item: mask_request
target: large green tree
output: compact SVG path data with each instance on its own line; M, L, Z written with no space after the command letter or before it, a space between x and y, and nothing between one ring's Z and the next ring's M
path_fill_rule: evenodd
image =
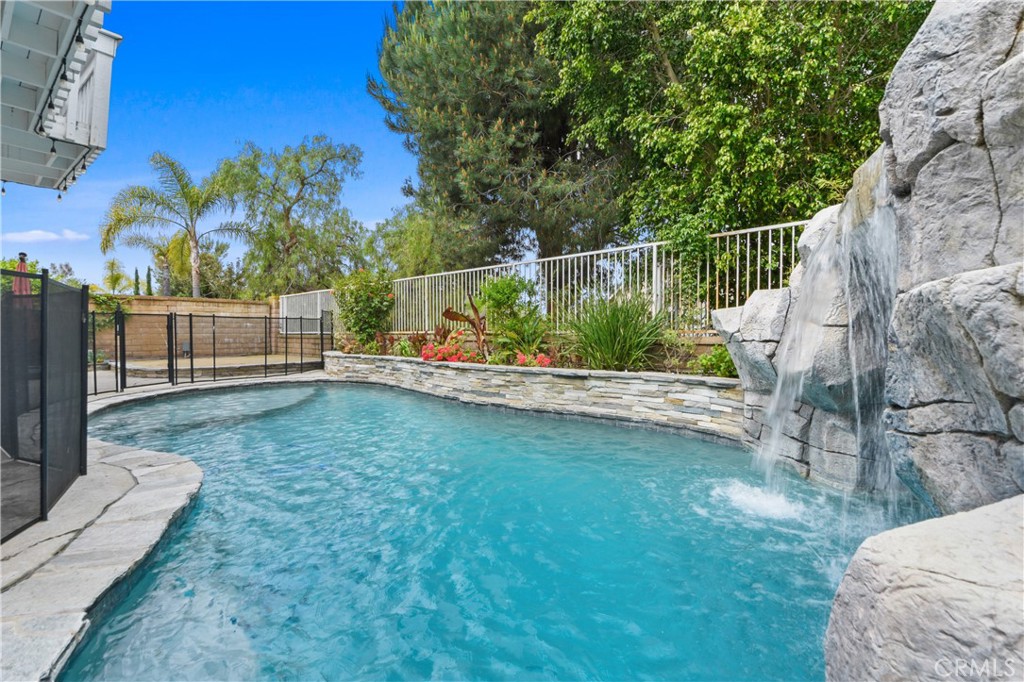
M217 174L224 187L230 187L230 199L244 214L243 220L231 223L235 229L244 234L249 246L243 262L246 290L250 296L278 295L328 287L339 271L348 270L361 256L364 229L341 204L342 188L346 179L358 177L361 152L357 146L332 143L325 135L318 135L278 151L265 150L248 141L237 158L223 161Z
M673 238L680 244L699 248L706 233L804 218L840 197L854 170L879 143L877 110L889 73L931 7L928 2L733 2L627 3L581 0L571 3L538 3L530 16L541 28L538 47L559 68L558 99L570 105L577 121L569 137L578 144L619 152L623 198L634 232Z
M407 148L418 156L418 184L410 190L421 207L440 207L451 216L451 222L475 226L472 234L463 236L485 245L486 260L517 256L534 248L543 257L584 249L599 248L615 242L621 215L610 191L616 157L572 141L569 103L549 99L557 75L552 62L535 50L535 27L523 21L530 4L522 2L457 2L442 0L433 3L405 2L386 27L379 51L380 80L370 77L367 90L385 108L388 128L404 135ZM447 251L452 245L439 239L436 246ZM479 261L459 265L481 265Z
M203 231L200 224L225 207L225 192L215 176L210 176L196 184L188 170L180 163L164 153L155 152L149 160L159 180L155 187L134 185L122 189L112 201L100 230L100 250L106 255L118 242L126 245L148 247L160 236L182 235L189 248L192 296L201 297L200 256L200 242L205 236L215 232L238 232L232 225L223 225Z
M460 269L487 261L493 256L492 243L481 237L476 226L469 221L439 207L423 207L416 201L394 211L392 216L378 224L368 237L366 248L366 260L372 269L392 272L396 277L408 277Z

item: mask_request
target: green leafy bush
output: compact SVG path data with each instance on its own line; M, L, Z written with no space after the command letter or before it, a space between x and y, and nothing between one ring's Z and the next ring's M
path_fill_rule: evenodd
M393 348L393 354L400 357L415 357L419 355L419 353L410 340L404 338L397 341Z
M645 369L651 366L653 352L662 335L664 316L660 313L652 316L650 302L639 296L629 296L591 302L584 306L582 314L569 325L575 336L575 350L590 369L598 369L624 371Z
M716 345L711 351L695 359L692 365L693 369L701 374L735 378L738 377L735 365L727 349L724 345Z
M481 287L480 301L484 305L496 362L503 364L514 364L520 355L534 357L545 350L549 327L536 301L536 284L515 273L485 282Z
M361 269L340 278L335 284L334 288L339 320L346 331L354 335L357 341L364 346L376 341L377 334L389 331L391 312L394 306L394 296L390 279L380 274Z
M492 330L501 330L508 321L523 315L531 308L535 307L536 289L535 283L516 274L512 274L488 281L481 285L479 299L485 309L488 323Z
M661 365L667 372L686 372L690 370L696 345L692 339L681 337L678 331L669 329L664 331L661 340Z
M492 339L493 351L502 363L509 363L519 354L530 356L535 356L543 352L546 347L546 336L549 330L547 320L542 316L538 307L532 306L519 314L506 318Z

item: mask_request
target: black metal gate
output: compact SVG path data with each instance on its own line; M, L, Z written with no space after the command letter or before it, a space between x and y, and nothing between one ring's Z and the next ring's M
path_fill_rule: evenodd
M117 392L140 386L160 384L200 383L238 377L288 375L323 368L323 351L333 349L333 321L329 312L319 318L252 316L228 316L211 314L163 313L134 313L118 308L112 313L90 312L88 327L89 339L86 354L90 359L88 379L90 393Z
M0 537L6 539L36 521L46 519L48 512L79 475L86 474L86 365L88 289L70 287L50 279L45 268L40 275L6 270L0 272L0 429Z

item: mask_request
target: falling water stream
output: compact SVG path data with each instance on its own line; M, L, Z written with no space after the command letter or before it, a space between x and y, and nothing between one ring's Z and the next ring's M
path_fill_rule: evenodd
M857 173L853 190L804 265L805 271L791 305L788 322L775 357L778 379L765 414L771 431L758 450L757 464L766 474L770 488L777 485L774 473L786 440L787 421L802 419L799 413L808 379L816 370L815 361L821 354L829 327L847 327L846 350L850 365L850 396L833 395L839 412L847 411L854 425L858 460L857 488L893 498L904 490L888 455L882 419L887 351L887 329L896 292L897 236L895 216L888 199L887 182L878 153ZM848 326L836 314L844 303L847 311Z

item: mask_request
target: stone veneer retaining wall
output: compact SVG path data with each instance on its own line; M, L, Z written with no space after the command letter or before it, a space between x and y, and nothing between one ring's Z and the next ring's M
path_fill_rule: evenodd
M737 379L705 377L654 372L622 372L562 369L525 368L464 363L441 363L387 356L352 355L328 351L324 356L326 374L342 381L393 386L470 403L616 420L643 425L683 430L703 439L737 445L742 442L743 394Z

